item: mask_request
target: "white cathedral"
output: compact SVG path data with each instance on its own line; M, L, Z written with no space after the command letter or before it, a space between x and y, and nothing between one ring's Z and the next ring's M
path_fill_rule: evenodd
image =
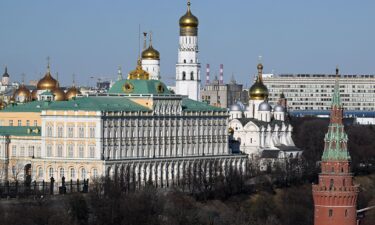
M246 108L240 103L236 103L230 107L230 112L229 131L232 135L232 139L239 144L239 150L244 153L248 154L250 159L260 159L260 166L262 170L266 170L269 165L279 160L283 160L291 158L299 158L303 152L296 147L292 139L292 134L293 128L287 118L286 99L282 93L279 102L274 108L268 102L268 89L263 83L262 79L263 67L262 63L257 65L258 73L256 81L249 90L249 94L250 100Z

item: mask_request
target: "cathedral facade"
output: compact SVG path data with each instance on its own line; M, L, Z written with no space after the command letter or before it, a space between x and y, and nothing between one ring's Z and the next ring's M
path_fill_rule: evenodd
M282 94L278 104L273 107L268 103L268 89L263 83L262 75L263 71L263 65L259 63L257 67L258 71L257 79L249 90L249 101L246 107L241 103L236 103L230 107L230 112L229 131L233 140L239 144L239 150L244 153L248 154L249 158L255 160L260 160L260 169L265 170L276 162L281 159L299 158L303 152L295 146L292 137L293 128L289 122L287 117L286 100Z

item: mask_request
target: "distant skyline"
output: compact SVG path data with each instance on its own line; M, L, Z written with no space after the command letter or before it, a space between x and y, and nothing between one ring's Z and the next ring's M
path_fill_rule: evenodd
M348 0L312 1L289 0L283 1L259 0L248 1L238 0L226 1L222 0L210 1L192 0L192 12L200 19L199 32L199 42L202 84L205 79L205 66L208 62L211 66L211 81L219 71L219 64L223 63L225 80L230 81L233 72L237 81L249 86L256 71L259 56L261 55L265 73L334 73L335 66L339 65L342 74L375 74L374 56L375 46L374 14L375 4L373 0L352 1ZM142 33L152 30L154 47L161 53L161 79L169 85L174 85L175 69L177 54L179 29L178 20L186 11L186 1L150 0L126 1L117 0L107 1L94 0L90 1L67 0L63 1L51 1L43 0L27 1L1 0L0 5L0 75L6 64L12 80L22 81L22 73L26 73L26 82L39 79L46 72L47 56L51 57L51 69L54 74L59 73L60 82L65 86L72 84L72 73L76 74L76 81L81 85L93 84L99 78L109 78L116 79L118 66L122 66L124 77L135 68L138 55L138 28L140 23Z

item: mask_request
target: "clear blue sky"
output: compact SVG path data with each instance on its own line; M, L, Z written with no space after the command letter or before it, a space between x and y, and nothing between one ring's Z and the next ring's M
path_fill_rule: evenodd
M223 62L226 81L234 73L237 80L250 85L250 76L255 73L258 56L262 54L265 72L288 73L326 73L333 72L336 65L340 65L341 73L375 73L375 0L312 0L308 1L294 0L192 0L192 12L200 18L199 34L200 60L202 64L202 80L204 80L205 64L210 62L213 74L218 73L219 64ZM47 55L51 57L52 72L58 71L62 85L69 85L74 72L80 84L87 84L90 76L116 76L117 65L122 65L124 75L135 67L138 51L138 25L141 24L142 30L152 30L154 34L154 45L161 53L161 66L162 76L167 84L173 84L178 43L178 19L186 10L186 0L66 0L62 1L32 0L0 0L0 59L1 71L6 63L13 79L20 80L22 72L26 74L26 80L37 79L45 71Z

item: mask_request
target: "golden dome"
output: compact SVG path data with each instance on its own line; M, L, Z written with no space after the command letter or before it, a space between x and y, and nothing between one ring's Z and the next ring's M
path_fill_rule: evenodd
M72 88L69 88L65 95L67 100L70 100L77 96L79 93L80 95L80 93L79 89L74 86L70 87Z
M64 91L58 87L53 90L52 89L52 93L54 94L54 101L62 101L66 100L66 97Z
M29 90L29 89L26 88L24 84L23 84L14 92L13 97L14 99L18 101L22 100L23 102L30 101L31 99L31 94Z
M38 98L38 91L39 90L35 89L31 92L31 99L33 100L37 100Z
M188 8L186 14L181 17L179 21L180 29L180 35L185 36L196 36L197 34L197 30L199 23L199 22L198 18L191 13L190 6L191 4L189 0L188 4Z
M49 65L48 64L48 69L46 74L45 75L42 79L38 81L37 85L37 89L40 90L54 90L57 86L58 84L57 80L54 79L51 74L50 71Z
M263 66L262 64L258 64L257 67L258 71L258 75L256 81L251 87L249 90L249 96L251 100L264 100L268 98L268 94L269 94L267 87L263 84L262 76L263 70Z
M141 61L139 58L136 69L132 71L128 74L128 79L139 80L149 80L149 73L145 71L142 68Z
M156 51L150 43L150 46L142 52L142 59L149 59L156 60L160 60L160 54L157 50Z

